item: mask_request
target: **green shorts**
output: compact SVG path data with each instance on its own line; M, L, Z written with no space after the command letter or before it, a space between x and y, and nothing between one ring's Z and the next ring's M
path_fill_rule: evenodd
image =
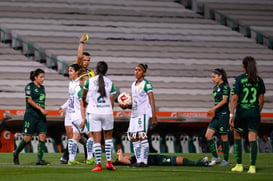
M43 115L36 115L32 113L28 112L26 112L24 116L24 122L23 129L23 133L26 135L32 136L36 131L37 134L46 133L47 133L47 121L45 116Z
M163 166L173 166L177 165L176 162L176 156L159 155L157 155L149 154L148 159L148 165Z
M216 113L215 115L209 124L208 128L212 129L213 130L214 130L220 134L227 134L229 129L229 112L219 112L221 113Z
M261 119L260 112L258 108L250 109L244 109L240 108L236 110L236 112L234 124L234 129L239 132L241 133L245 133L249 131L252 131L258 133L258 132L260 125Z

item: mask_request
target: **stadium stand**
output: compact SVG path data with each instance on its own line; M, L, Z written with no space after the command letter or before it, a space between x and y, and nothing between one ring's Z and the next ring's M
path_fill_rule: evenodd
M273 25L272 21L273 9L273 1L267 0L262 0L258 1L252 0L241 0L237 1L229 0L189 0L181 3L187 4L189 8L191 8L195 11L200 14L204 14L206 18L214 19L222 25L226 25L230 27L234 30L241 32L245 36L254 39L257 43L262 44L270 49L273 49L273 31L272 29ZM193 6L189 7L189 5L190 4Z
M147 63L149 67L147 78L153 83L157 107L157 111L186 112L205 112L212 106L213 102L211 94L213 85L210 79L210 72L215 68L221 67L227 71L231 84L234 77L241 73L241 60L246 56L251 55L257 59L259 73L264 79L267 89L265 100L264 112L272 112L273 102L273 84L272 19L272 2L264 0L259 1L249 0L230 0L227 6L227 0L179 0L180 4L170 0L142 0L138 1L128 0L49 0L45 1L31 0L17 0L9 1L1 0L0 5L0 72L0 94L1 98L0 109L24 109L24 86L29 81L29 72L36 68L43 68L46 72L47 108L54 111L66 100L68 83L67 68L76 58L79 37L84 33L90 34L90 39L85 45L85 50L92 54L91 65L92 70L98 61L105 60L109 65L108 75L114 82L119 92L125 91L130 92L130 86L134 78L133 72L136 64L141 63ZM185 145L189 145L190 137L177 137L176 139ZM124 146L129 153L131 149L127 139L123 136ZM192 147L187 146L182 152L192 152ZM114 110L119 111L122 110L116 105ZM157 146L158 151L163 149ZM249 12L255 12L251 16ZM265 44L267 48L259 44Z
M230 30L226 27L205 19L201 16L172 1L106 1L79 1L52 1L32 3L28 1L18 7L22 0L10 2L1 2L1 17L0 22L2 42L11 42L12 48L22 50L23 54L32 58L38 62L44 62L47 67L55 69L61 74L67 74L67 68L75 59L79 36L83 33L90 33L91 39L86 46L87 51L92 52L92 69L97 61L105 60L110 64L109 76L113 78L120 91L128 91L133 78L132 74L134 66L140 62L148 63L150 68L148 75L155 87L158 111L206 111L210 105L211 100L210 93L212 85L209 78L210 70L219 66L226 69L231 78L240 72L240 60L247 55L251 55L258 59L262 76L272 75L270 69L273 52L256 44L251 40L243 37L238 33ZM51 96L60 98L55 101L60 103L66 92L64 81L59 87L57 81L53 90L61 92ZM106 13L109 18L104 18ZM12 13L17 10L16 14Z

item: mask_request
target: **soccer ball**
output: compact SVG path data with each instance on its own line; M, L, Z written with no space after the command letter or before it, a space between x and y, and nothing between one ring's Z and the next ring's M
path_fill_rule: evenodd
M119 94L118 99L118 103L121 105L131 105L132 104L132 100L131 95L125 92L123 92Z

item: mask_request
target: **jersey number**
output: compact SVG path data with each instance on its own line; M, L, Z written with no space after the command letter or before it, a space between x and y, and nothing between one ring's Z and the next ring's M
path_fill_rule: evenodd
M104 103L107 102L103 99L104 98L100 96L97 98L97 102L100 103Z
M256 89L252 87L253 88L245 88L243 89L244 95L242 102L243 103L250 103L252 104L256 102L257 89L256 91ZM248 99L249 95L250 94L251 94L251 98L250 100Z

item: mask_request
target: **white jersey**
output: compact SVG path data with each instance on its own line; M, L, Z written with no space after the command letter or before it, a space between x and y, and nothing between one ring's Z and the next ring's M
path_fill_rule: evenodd
M87 79L84 86L84 89L88 89L88 103L86 111L89 113L98 114L113 114L112 106L110 98L110 94L111 95L116 93L116 88L115 90L114 85L112 82L108 77L104 76L103 77L105 84L106 97L103 98L98 91L99 87L98 86L98 76L99 78L98 74L97 76Z
M145 114L149 119L152 115L152 112L149 100L148 93L152 91L153 91L152 85L151 84L148 80L144 79L137 85L136 86L136 81L132 83L131 89L132 91L132 108L131 117L134 118L141 116Z
M79 78L75 80L71 80L69 83L69 89L68 94L69 92L69 97L67 101L62 106L61 105L62 109L66 109L68 113L71 113L80 112L80 103L81 95L78 95L82 93L82 89L79 84Z

